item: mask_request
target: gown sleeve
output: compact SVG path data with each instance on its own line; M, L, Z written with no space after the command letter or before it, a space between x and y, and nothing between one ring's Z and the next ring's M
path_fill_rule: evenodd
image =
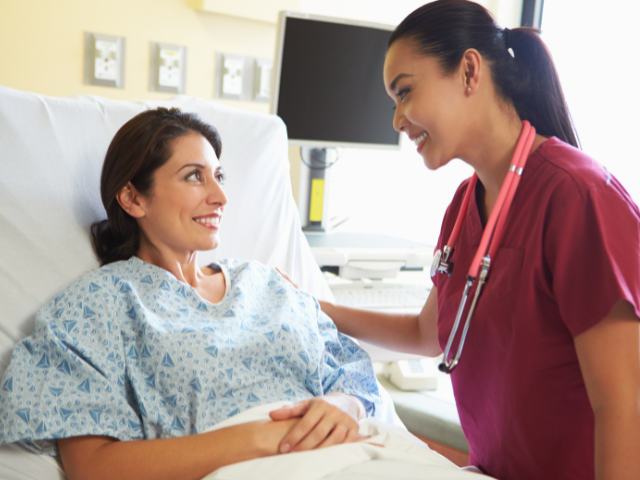
M368 354L350 338L343 334L338 332L332 320L318 308L318 326L321 337L324 342L324 352L322 362L322 389L324 393L339 392L356 396L363 404L368 416L372 416L375 412L376 405L380 405L382 402L370 358Z
M607 316L618 301L625 300L629 302L640 317L640 211L617 180L610 176L606 183L594 185L589 188L581 188L576 185L562 189L551 203L545 237L545 257L550 274L552 292L564 322L574 338L589 329Z
M21 442L32 451L54 455L58 452L54 439L85 435L102 435L124 440L143 438L140 414L126 374L125 354L114 307L117 293L108 282L79 281L37 313L34 333L16 345L9 365L2 379L0 390L0 443Z

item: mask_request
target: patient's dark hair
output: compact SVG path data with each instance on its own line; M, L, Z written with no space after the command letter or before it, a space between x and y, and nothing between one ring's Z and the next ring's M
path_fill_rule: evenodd
M141 230L136 220L124 211L115 197L121 189L131 182L138 192L147 197L153 194L155 171L167 162L173 153L174 140L192 132L200 133L212 146L219 159L221 152L221 139L216 129L192 113L183 113L179 108L159 108L138 114L123 125L114 137L107 151L101 175L101 198L107 213L107 219L94 223L91 227L93 249L102 265L121 260L127 260L137 253L140 245Z
M415 10L398 25L389 39L389 46L401 39L411 42L420 54L435 57L446 74L452 74L459 65L465 51L469 49L476 49L488 65L498 95L504 100L512 102L521 120L528 120L536 129L539 134L546 136L554 136L578 148L579 142L550 52L540 37L538 29L524 27L512 29L502 29L485 8L474 2L466 0L436 0Z

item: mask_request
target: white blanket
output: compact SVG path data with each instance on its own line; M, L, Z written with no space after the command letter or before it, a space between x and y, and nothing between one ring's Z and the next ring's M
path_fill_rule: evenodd
M245 480L251 478L259 478L263 480L307 480L330 479L334 480L395 479L421 479L472 480L480 477L476 474L461 470L448 460L430 449L421 441L402 428L382 422L374 417L360 422L360 434L372 436L364 441L304 452L279 455L247 461L221 468L205 477L205 480ZM288 404L287 402L278 402L251 409L214 426L210 431L252 421L268 419L268 412ZM378 446L372 444L382 444L385 448Z

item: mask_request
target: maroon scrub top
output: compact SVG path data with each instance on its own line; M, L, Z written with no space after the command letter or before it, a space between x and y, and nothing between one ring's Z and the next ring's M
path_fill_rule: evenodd
M604 319L619 300L628 300L640 317L640 211L618 181L602 166L580 151L554 137L544 141L529 158L507 219L501 242L473 317L459 364L451 375L462 427L471 447L470 461L486 473L501 480L549 479L594 479L594 418L574 346L574 338ZM459 304L470 264L479 245L483 231L476 196L472 196L453 257L455 264L451 277L437 273L433 280L437 288L439 342L444 351ZM442 248L454 226L469 180L463 182L446 212L437 248ZM451 350L456 351L461 327ZM470 300L463 317L465 321Z

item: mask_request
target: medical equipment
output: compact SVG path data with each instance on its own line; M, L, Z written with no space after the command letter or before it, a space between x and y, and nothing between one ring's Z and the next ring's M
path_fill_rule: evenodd
M467 281L452 329L445 350L442 363L438 366L442 372L451 373L459 363L465 340L469 327L471 318L475 309L482 287L486 283L491 261L495 256L510 207L515 194L525 165L535 138L535 129L525 120L509 169L500 191L495 205L483 233L480 245L474 257L467 275ZM435 255L431 269L432 278L438 273L451 275L454 263L451 259L468 207L471 196L475 191L475 186L478 178L475 172L470 181L461 206L456 222L449 238L442 251L438 250ZM479 281L463 330L457 352L453 358L449 359L450 350L457 332L470 290L478 277L479 270Z

